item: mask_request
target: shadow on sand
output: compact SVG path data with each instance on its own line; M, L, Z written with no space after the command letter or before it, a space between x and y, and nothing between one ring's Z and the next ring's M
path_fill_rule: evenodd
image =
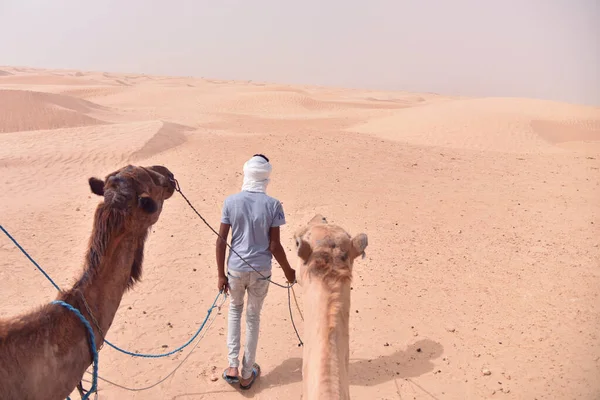
M374 359L351 359L349 367L350 385L367 386L373 386L399 378L412 378L420 376L433 370L435 366L432 360L440 357L443 352L443 346L439 343L424 338L412 344L404 351L400 350L388 355L378 357ZM257 380L252 389L245 391L240 390L235 384L232 388L239 391L242 396L250 398L265 389L300 382L302 378L302 358L291 358L286 360L272 370L265 373ZM173 397L173 399L183 399L189 396L206 395L212 393L221 393L225 391L220 390L208 392L186 393Z

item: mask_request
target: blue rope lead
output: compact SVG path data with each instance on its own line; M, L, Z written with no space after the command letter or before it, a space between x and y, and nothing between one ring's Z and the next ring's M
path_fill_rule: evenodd
M122 349L105 339L104 342L114 349L124 354L136 357L153 358L159 358L168 356L182 350L190 344L200 333L204 327L218 299L222 292L220 291L212 305L204 321L197 331L188 342L174 350L167 353L159 354L141 354L135 353ZM29 260L37 267L59 292L62 290L59 287L51 278L35 261L11 235L6 231L2 225L0 225L0 229L4 232Z
M93 374L92 385L90 389L82 398L82 400L88 399L91 394L97 390L98 364L98 354L95 342L95 338L93 330L89 323L81 313L80 311L69 304L59 300L56 300L51 303L60 305L64 307L75 314L85 326L89 334L90 348L91 346L93 357Z
M123 349L111 344L105 340L106 344L107 343L116 350L128 355L137 357L152 358L159 358L168 356L173 354L182 350L195 340L195 339L201 332L205 326L212 312L216 307L217 302L222 293L221 290L217 295L212 305L208 310L207 314L204 320L194 335L190 338L188 342L178 348L167 353L161 354L145 354L133 353Z

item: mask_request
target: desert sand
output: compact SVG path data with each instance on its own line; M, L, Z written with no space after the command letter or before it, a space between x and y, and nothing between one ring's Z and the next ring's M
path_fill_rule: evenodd
M241 188L242 165L254 152L269 155L274 169L268 193L282 200L289 223L281 231L293 266L298 258L292 251L292 232L318 212L353 233L365 232L370 237L365 259L355 262L350 327L351 396L358 399L600 399L600 108L521 98L470 98L421 93L391 92L178 77L7 67L0 67L0 222L62 287L70 287L80 272L98 198L90 193L87 178L104 175L129 163L140 165L163 164L174 172L184 194L213 226L218 226L223 199ZM199 326L216 294L215 236L177 194L168 201L147 242L143 281L125 296L107 339L130 352L162 353L185 343ZM100 399L301 399L301 350L290 322L286 291L272 285L264 307L258 357L264 375L250 391L242 393L219 378L226 365L226 303L187 362L167 381L147 391L128 392L100 380ZM55 289L4 235L0 235L0 318L10 317L55 299ZM188 353L191 346L175 356L158 359L132 358L105 346L100 353L99 376L132 388L146 387L165 377ZM283 283L283 272L274 267L274 279ZM294 316L302 336L302 321L294 308Z

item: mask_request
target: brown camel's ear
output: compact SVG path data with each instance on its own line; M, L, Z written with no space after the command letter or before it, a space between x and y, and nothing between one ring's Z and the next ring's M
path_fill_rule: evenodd
M98 178L92 177L88 179L92 193L93 193L99 196L104 196L104 182Z
M146 194L142 194L138 199L138 204L141 209L147 213L150 214L155 213L158 208L158 206L156 202Z
M352 243L351 258L354 259L360 255L365 257L365 250L368 245L368 238L366 234L361 233L352 238Z
M312 249L309 243L300 238L296 238L297 251L297 255L306 263L310 257L312 253Z

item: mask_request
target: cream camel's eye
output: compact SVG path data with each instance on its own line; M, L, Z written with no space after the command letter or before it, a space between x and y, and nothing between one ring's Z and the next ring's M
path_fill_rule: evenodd
M300 242L299 238L295 238L296 247L299 247L300 246Z

